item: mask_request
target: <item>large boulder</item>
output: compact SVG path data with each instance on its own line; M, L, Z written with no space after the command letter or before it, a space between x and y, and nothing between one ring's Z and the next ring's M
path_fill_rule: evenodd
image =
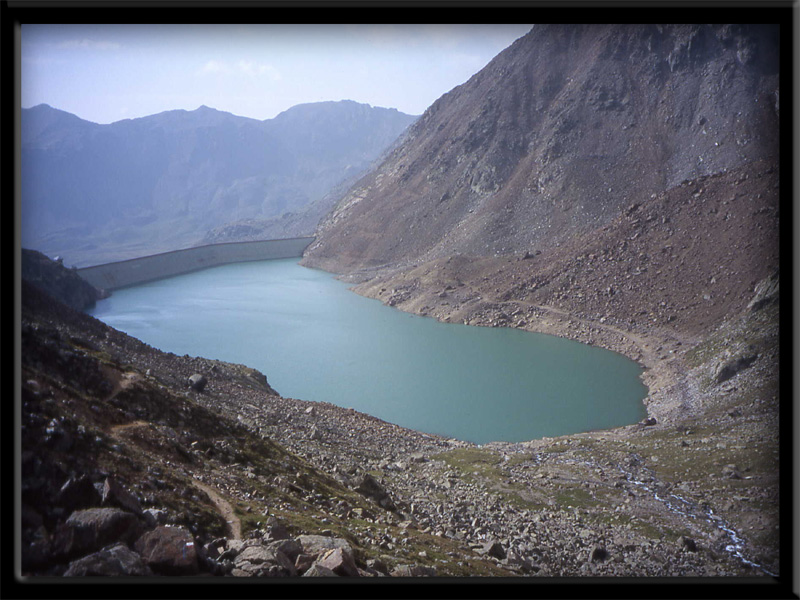
M315 563L307 570L303 573L302 577L339 577L335 572L328 568Z
M748 310L755 312L769 305L778 301L779 297L779 275L777 272L758 283L754 290L754 297L747 306Z
M287 538L270 542L265 541L265 545L271 548L274 548L282 553L293 562L296 561L297 557L304 551L301 545L296 539Z
M60 506L65 508L70 511L98 506L102 501L102 497L89 476L82 475L81 476L69 478L61 487L55 498L55 503Z
M115 508L92 508L73 512L64 524L59 526L54 533L54 552L57 556L74 557L93 552L115 542L129 543L138 537L144 529L144 525L134 514Z
M490 540L483 546L483 550L487 555L501 560L506 558L506 551L502 544L498 541L494 540Z
M268 545L255 545L245 547L234 559L234 568L232 572L233 576L248 577L279 577L296 576L297 572L293 562L280 548L278 543Z
M112 477L107 477L104 483L102 494L102 502L104 505L108 504L113 505L133 513L141 517L143 513L140 501L121 485L117 480Z
M206 377L201 374L195 373L188 378L187 383L189 387L198 392L202 392L205 387L207 383Z
M141 536L135 543L134 548L142 557L145 562L154 572L164 575L192 575L198 572L197 552L192 534L186 529L178 527L159 526Z
M348 550L352 553L352 549L346 540L339 538L317 535L300 535L297 539L303 549L303 554L310 555L315 559L326 552L333 549L340 548Z
M149 576L154 574L138 554L134 552L126 545L118 542L99 551L72 562L63 576Z
M373 476L367 473L362 478L356 487L356 491L368 498L374 500L378 505L387 510L392 511L397 509L387 491Z
M360 575L353 556L352 551L348 548L340 547L329 550L320 556L314 564L318 566L331 571L339 576L346 576L355 577Z
M270 516L267 520L264 528L265 532L264 538L266 541L281 540L289 539L291 537L286 527L274 517Z

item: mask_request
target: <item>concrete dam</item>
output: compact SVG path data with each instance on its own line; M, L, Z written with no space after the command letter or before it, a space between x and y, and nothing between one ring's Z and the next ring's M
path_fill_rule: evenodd
M284 258L301 257L306 247L313 241L314 236L246 242L232 242L208 245L172 251L131 259L76 269L77 273L94 287L111 290L212 267L231 263Z

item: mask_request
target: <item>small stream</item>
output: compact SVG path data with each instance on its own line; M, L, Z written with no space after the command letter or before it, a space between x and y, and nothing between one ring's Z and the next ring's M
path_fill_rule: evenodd
M761 565L746 558L743 553L745 542L738 534L723 518L715 514L709 506L696 503L676 494L670 493L666 496L661 495L644 482L640 481L624 471L620 465L616 466L628 482L647 492L655 499L663 504L672 512L691 519L701 518L725 534L730 543L725 546L725 550L750 567L757 569L770 576L777 578L777 574L771 572ZM654 480L656 479L652 472L646 467L642 467Z
M771 572L763 566L744 557L745 542L733 528L721 517L715 514L709 506L702 504L698 504L679 495L671 493L662 496L652 485L638 479L631 473L626 471L621 465L617 464L616 468L625 479L629 483L644 491L653 498L664 505L672 513L691 519L703 519L715 528L725 534L729 542L724 549L743 563L772 577L779 577L776 573ZM588 460L566 459L561 462L581 465L595 469L604 469L601 465ZM533 456L535 463L544 463L544 457L539 452ZM645 466L640 467L655 481L657 480L653 472ZM641 463L641 457L633 455L634 459ZM548 459L552 455L546 455Z

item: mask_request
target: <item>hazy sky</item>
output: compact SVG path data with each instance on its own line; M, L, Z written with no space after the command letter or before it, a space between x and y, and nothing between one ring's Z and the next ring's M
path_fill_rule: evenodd
M45 103L100 124L176 109L193 110L202 104L242 116L265 120L298 103L348 99L419 115L440 96L468 79L501 51L530 30L529 25L21 25L21 97L23 108Z

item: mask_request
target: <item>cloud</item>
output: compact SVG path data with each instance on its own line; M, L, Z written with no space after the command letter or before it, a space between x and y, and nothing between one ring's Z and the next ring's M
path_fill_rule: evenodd
M281 72L275 67L269 64L246 60L240 60L233 65L221 60L209 60L201 67L201 72L214 74L223 73L227 74L234 73L243 74L252 77L265 77L273 81L279 81L283 78Z
M205 73L212 73L229 72L230 70L226 63L224 61L210 60L203 65L201 71Z
M83 49L106 50L118 50L121 46L119 43L100 40L100 41L84 38L80 39L67 40L58 44L57 47L60 49Z
M274 81L282 80L282 76L279 70L272 65L250 61L240 60L237 66L241 72L250 75L265 76Z

